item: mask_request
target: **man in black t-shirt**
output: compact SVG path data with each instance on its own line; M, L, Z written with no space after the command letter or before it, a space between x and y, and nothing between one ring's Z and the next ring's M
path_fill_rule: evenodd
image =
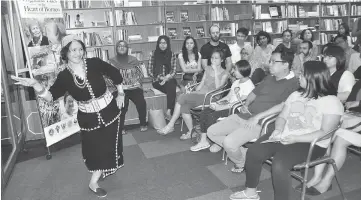
M222 50L225 56L225 60L223 60L222 64L222 68L226 69L229 73L231 71L232 65L231 57L232 55L228 45L224 43L219 41L220 39L220 28L216 25L212 25L209 30L210 36L211 36L211 40L207 43L202 46L200 51L202 58L202 66L204 69L206 65L210 66L211 63L210 60L212 52L217 48Z

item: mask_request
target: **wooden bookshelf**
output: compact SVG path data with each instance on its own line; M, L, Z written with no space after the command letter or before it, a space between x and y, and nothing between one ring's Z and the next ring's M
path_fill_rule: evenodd
M142 52L141 59L147 66L150 52L155 49L156 40L159 35L173 35L171 42L172 51L176 53L180 52L185 36L190 33L197 41L199 48L210 40L208 30L211 25L217 23L221 28L221 40L227 43L232 43L236 41L235 32L239 27L247 27L250 31L249 42L254 43L254 36L261 29L268 27L268 31L271 35L272 39L276 38L280 38L283 30L287 29L289 25L302 24L315 28L314 35L316 40L320 40L320 34L332 35L338 32L334 30L328 30L324 23L333 23L333 20L339 20L349 24L356 18L361 17L361 0L321 0L307 1L283 0L262 2L254 0L247 1L233 0L219 0L201 1L197 0L175 1L145 0L141 2L137 0L136 5L130 0L128 5L124 6L121 0L70 0L73 2L81 1L84 6L75 9L75 2L71 8L65 4L69 1L65 0L62 3L64 13L75 15L82 12L85 20L92 20L107 21L107 24L100 26L88 26L84 21L84 27L67 27L67 33L86 32L111 31L112 44L97 45L91 47L106 48L109 52L109 57L114 56L116 51L115 42L122 38L126 39L131 36L129 42L132 52ZM323 10L329 10L333 6L339 8L343 6L345 14L341 16L326 15ZM277 10L279 13L278 17L270 16L264 20L264 14L270 13L269 7L282 8ZM260 9L257 14L255 12L256 9ZM122 20L120 16L127 16ZM200 35L196 32L202 32L204 33ZM227 18L224 12L228 13Z

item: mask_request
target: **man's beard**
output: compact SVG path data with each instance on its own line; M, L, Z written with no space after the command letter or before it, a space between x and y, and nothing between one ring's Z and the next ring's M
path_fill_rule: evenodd
M221 37L211 37L211 40L214 42L218 42L220 38ZM216 39L215 40L215 38L216 38Z

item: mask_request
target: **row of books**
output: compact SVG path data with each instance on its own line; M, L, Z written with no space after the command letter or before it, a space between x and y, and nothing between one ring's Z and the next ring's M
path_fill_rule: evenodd
M97 48L88 48L87 51L87 57L90 58L97 57L101 59L106 62L110 61L109 60L109 51L107 49Z
M65 0L61 1L63 5L63 8L68 9L73 9L86 8L90 8L91 6L91 0Z
M160 5L161 2L158 0L113 0L114 2L114 6L117 7L133 7L150 6L156 6Z
M134 13L133 11L119 10L115 10L116 21L116 25L118 26L127 25L136 25L138 24Z
M307 12L304 7L305 6L293 5L288 5L287 10L287 16L291 18L295 18L302 17L304 18L309 17L319 17L319 6L317 5L309 6Z
M213 21L217 21L230 20L229 15L228 9L225 7L222 8L218 7L213 7L215 8L211 8L211 20Z
M322 6L321 12L322 10L322 16L346 16L347 14L347 8L346 4L343 4L339 5L326 5Z
M276 17L276 18L280 17L285 18L286 16L286 7L283 5L279 6L275 5L267 6L268 7L267 12L262 12L262 5L256 5L254 6L253 7L253 12L255 19L270 19Z
M282 21L270 22L255 22L254 29L255 33L256 33L262 30L271 33L281 33L285 30L286 30L288 26L287 25L287 20L280 20Z
M343 22L342 19L325 19L320 21L320 27L322 27L322 30L331 31L337 31L339 29L339 25Z
M113 44L112 34L111 31L103 31L101 32L79 32L75 34L84 42L84 43L86 47L96 46L111 45Z
M326 44L330 41L333 41L334 37L338 34L330 34L324 33L320 33L320 39L319 37L320 44Z
M351 15L361 15L361 5L352 5L351 8Z

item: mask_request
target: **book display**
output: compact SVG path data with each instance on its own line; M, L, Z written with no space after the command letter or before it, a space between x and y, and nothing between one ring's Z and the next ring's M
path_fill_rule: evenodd
M297 38L299 31L310 27L314 32L315 39L318 44L323 44L330 40L337 32L340 23L347 22L351 27L356 18L361 17L361 0L280 0L266 1L214 0L209 1L197 0L175 1L145 0L63 0L64 18L68 34L79 34L91 52L89 56L96 55L106 60L115 55L115 42L119 40L127 40L134 51L146 66L150 53L155 47L158 36L164 34L171 38L172 51L179 54L185 37L192 36L197 40L198 48L209 41L210 37L208 31L209 27L213 24L218 24L220 28L221 40L229 45L236 41L236 32L239 27L247 27L250 31L249 43L253 43L253 36L261 30L271 33L272 39L280 38L283 31L287 29L293 30ZM98 48L102 50L93 50Z

